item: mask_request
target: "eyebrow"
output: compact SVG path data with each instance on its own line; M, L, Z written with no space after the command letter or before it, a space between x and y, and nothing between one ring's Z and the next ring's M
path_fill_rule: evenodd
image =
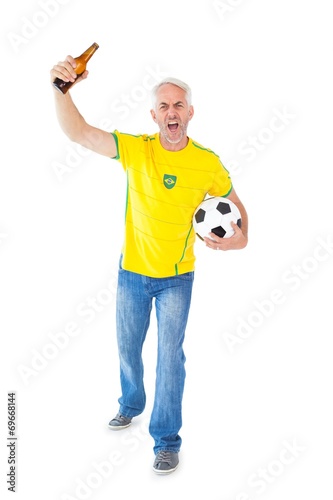
M180 104L184 104L184 102L180 100L174 103L176 105ZM169 104L163 101L158 104L160 106L164 105L168 105Z

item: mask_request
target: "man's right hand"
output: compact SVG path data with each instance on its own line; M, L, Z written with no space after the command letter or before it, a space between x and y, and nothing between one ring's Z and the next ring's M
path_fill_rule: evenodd
M83 74L78 77L74 69L76 66L76 61L72 56L68 55L65 60L57 63L59 64L54 65L50 72L51 78L51 84L57 77L65 82L69 82L68 81L77 83L84 79L89 75L87 69Z

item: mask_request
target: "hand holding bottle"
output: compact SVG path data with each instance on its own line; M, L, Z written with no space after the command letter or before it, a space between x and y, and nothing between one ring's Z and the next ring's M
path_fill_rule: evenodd
M76 66L76 61L72 56L68 55L65 61L61 61L52 68L51 72L51 81L53 85L59 80L65 83L71 83L71 86L83 79L84 79L89 75L87 70L79 76L75 71Z
M59 63L52 68L51 73L52 84L53 84L55 88L64 94L75 84L88 76L88 72L86 68L87 63L99 46L94 42L84 53L77 57L67 56L65 61Z

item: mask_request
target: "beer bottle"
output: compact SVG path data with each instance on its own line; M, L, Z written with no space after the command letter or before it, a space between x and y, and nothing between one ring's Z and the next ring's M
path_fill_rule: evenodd
M92 56L99 47L98 43L93 43L88 49L79 56L75 58L76 64L76 68L73 69L77 73L78 77L83 74L86 69L87 63ZM57 77L53 82L54 87L58 90L64 94L68 91L71 86L76 82L69 81L65 82Z

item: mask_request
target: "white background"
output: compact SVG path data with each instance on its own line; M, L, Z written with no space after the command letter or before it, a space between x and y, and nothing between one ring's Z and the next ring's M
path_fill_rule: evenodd
M1 318L0 469L1 497L7 493L7 391L17 391L17 498L43 500L130 498L179 498L180 491L213 500L307 499L332 497L332 341L331 293L333 249L331 185L332 89L331 62L332 36L329 1L287 0L186 0L152 1L29 1L7 2L1 19L2 63L1 92L2 142L0 178L0 296ZM198 241L195 289L185 345L187 374L180 468L169 477L156 477L152 471L153 443L146 430L153 398L156 339L154 316L145 347L147 409L126 432L113 434L106 426L118 408L119 386L115 336L114 283L122 240L125 187L121 166L109 159L75 149L57 125L49 74L51 67L69 53L75 57L95 41L101 46L89 63L90 77L72 91L73 99L88 122L100 127L101 122L130 133L154 133L147 83L153 83L152 74L177 76L192 85L195 114L188 131L194 139L215 151L230 170L235 188L250 214L250 240L247 249L233 253L211 252ZM52 339L63 339L61 349ZM249 140L257 145L249 153ZM59 176L59 164L67 169ZM294 454L285 451L294 445Z

